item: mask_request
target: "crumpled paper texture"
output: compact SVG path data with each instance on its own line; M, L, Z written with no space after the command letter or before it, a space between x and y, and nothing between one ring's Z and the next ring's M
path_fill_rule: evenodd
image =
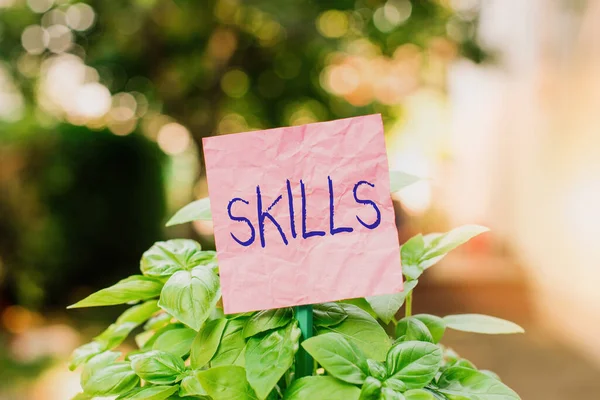
M203 139L209 193L221 282L224 310L228 314L400 292L403 288L399 245L389 185L389 172L381 116L377 114L306 125L210 137ZM275 225L265 219L265 248L261 247L259 233L256 188L259 184L264 210L281 194L282 198L270 211L281 226L289 242L285 245ZM231 210L234 215L248 218L255 227L255 241L245 248L233 240L231 233L244 240L251 236L247 223L231 220L228 215L228 202L237 197L245 199L249 204L235 203ZM371 230L359 224L357 216L367 223L375 222L376 214L373 207L355 202L353 192L354 184L363 180L372 183L374 188L362 184L357 191L359 198L373 200L381 212L381 222L377 228ZM330 235L328 175L332 178L335 209L335 226L353 227L354 231ZM302 234L302 205L300 180L304 181L306 192L306 225L308 231L321 230L326 232L325 236L303 239ZM289 178L292 187L297 238L292 237L286 182Z

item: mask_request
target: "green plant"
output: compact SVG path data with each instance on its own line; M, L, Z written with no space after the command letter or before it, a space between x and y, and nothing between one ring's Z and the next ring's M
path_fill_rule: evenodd
M202 250L193 240L179 239L156 243L141 258L141 275L131 276L76 303L71 308L136 303L90 343L75 350L70 363L71 370L83 365L81 380L83 392L74 399L90 399L96 396L115 396L119 399L154 400L172 399L255 400L295 399L324 400L514 400L520 397L490 371L479 370L470 362L439 343L447 329L489 334L519 333L524 331L513 323L493 317L472 314L441 317L426 314L412 315L412 296L421 274L440 260L450 251L488 229L470 224L443 234L416 235L401 246L402 264L406 280L403 293L313 305L314 336L300 343L300 332L292 307L226 316L220 306L220 287L215 252ZM300 345L316 360L312 376L296 378L294 359ZM178 223L197 218L208 217L207 201L199 201L179 212L171 222ZM143 324L143 331L134 337L139 349L124 355L114 351L132 331ZM413 182L406 175L394 173L391 186L395 189ZM396 315L404 304L405 317L397 321ZM389 336L384 327L394 327L394 339Z

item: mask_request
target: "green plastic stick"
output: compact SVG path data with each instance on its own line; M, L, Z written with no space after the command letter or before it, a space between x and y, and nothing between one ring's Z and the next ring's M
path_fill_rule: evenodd
M312 305L296 306L295 317L298 321L301 332L301 342L313 336L313 309ZM299 378L312 375L314 364L312 357L300 346L300 347L296 355L296 370L295 377Z

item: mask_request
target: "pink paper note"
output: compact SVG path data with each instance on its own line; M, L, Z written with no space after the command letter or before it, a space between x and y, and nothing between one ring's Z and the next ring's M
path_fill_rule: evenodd
M403 288L399 245L389 185L389 174L381 115L370 115L320 123L204 138L203 142L225 314L316 303L398 292Z

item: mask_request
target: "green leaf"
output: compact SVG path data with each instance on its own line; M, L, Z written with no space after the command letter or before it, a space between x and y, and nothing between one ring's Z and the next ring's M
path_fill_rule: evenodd
M214 252L203 252L199 243L195 241L187 239L174 239L169 241L157 242L148 250L143 255L140 264L140 268L143 274L148 276L164 278L173 275L175 272L185 270L189 271L196 267L213 263L214 257Z
M166 385L175 383L181 379L180 375L185 371L185 366L182 359L164 351L155 350L143 353L132 358L131 365L137 375L144 380L150 383L158 385Z
M379 400L382 386L382 382L372 376L368 376L362 386L360 393L359 400Z
M433 315L427 314L417 314L412 317L422 322L426 326L430 333L433 339L433 343L439 343L445 332L446 324L442 318Z
M405 398L403 394L386 387L383 387L381 393L381 400L405 400Z
M93 397L82 392L79 393L75 395L75 396L70 399L72 400L92 400Z
M139 326L153 316L157 312L160 310L157 303L157 300L150 300L132 307L123 312L117 319L116 322L118 324L130 322L135 323Z
M140 325L154 314L159 309L155 300L151 300L135 306L128 309L119 317L115 323L110 325L107 329L94 339L94 342L99 343L104 350L112 349L120 345L135 328Z
M421 178L410 174L406 173L400 171L390 170L390 194L398 191L421 180Z
M248 321L243 331L244 338L247 338L263 332L281 327L286 325L293 319L293 310L290 308L279 308L281 309L264 310L253 315Z
M387 375L387 370L385 366L382 362L376 360L368 359L367 358L367 363L368 367L369 375L378 379L382 381L386 379Z
M423 234L419 234L406 241L401 247L401 260L403 273L407 280L415 280L424 272L419 268L420 259L425 252Z
M472 238L482 233L489 231L489 229L485 227L477 225L464 225L448 232L437 236L425 247L425 252L421 258L421 262L445 255L452 250L468 241Z
M205 198L198 200L194 201L188 204L175 213L175 215L167 222L166 226L171 226L185 223L190 222L196 220L205 220L209 221L213 219L212 218L210 207L210 203L209 198Z
M321 327L317 327L317 334L332 332L340 334L353 344L357 346L367 357L380 361L384 360L391 343L387 334L377 321L366 312L358 307L350 304L341 303L339 304L349 316L339 324L334 326Z
M172 275L163 287L158 305L180 321L197 331L211 314L221 295L219 278L213 270L201 267L197 267L189 271L179 271Z
M347 318L347 314L343 308L339 304L331 302L326 303L318 304L313 305L313 322L314 326L321 326L321 327L337 325L343 321Z
M352 344L341 335L336 333L327 333L310 338L304 341L302 345L311 356L331 375L345 382L362 385L369 373L369 368L365 356L356 346Z
M295 380L285 393L283 400L358 400L360 395L360 389L353 385L344 382L329 376L311 376Z
M246 371L241 366L226 366L214 367L204 371L197 372L197 376L202 386L214 400L257 400L256 395L246 379Z
M406 281L402 292L391 294L367 297L365 299L380 319L387 324L393 319L400 308L404 304L406 296L418 285L418 281Z
M466 359L460 359L456 361L452 366L457 366L461 367L466 368L477 370L477 368L473 363Z
M353 299L347 299L339 301L338 304L350 304L355 306L361 309L367 313L374 318L377 319L378 317L377 315L365 298L355 298Z
M149 319L144 326L144 330L157 330L169 324L172 317L171 315L165 312L161 312L161 313Z
M438 391L442 393L450 400L519 400L520 398L514 391L498 380L482 372L468 368L458 367L451 367L444 371L438 380Z
M500 379L499 375L492 371L488 370L480 370L480 372L485 374L497 380L501 381L501 377Z
M119 395L128 392L139 384L139 379L134 372L128 362L115 362L122 353L106 351L91 358L87 363L83 369L81 377L81 386L86 394L92 396L110 396Z
M190 353L191 346L197 333L193 330L188 328L181 328L169 330L163 333L157 338L152 347L153 350L161 350L172 354L178 357L183 357Z
M404 392L405 399L408 400L436 400L436 398L431 392L421 389L415 389Z
M176 329L184 328L186 326L180 323L171 323L159 329L155 332L153 336L146 340L144 344L143 345L143 350L151 350L154 343L163 333L169 330Z
M94 356L101 353L106 350L105 345L94 341L83 345L75 349L72 354L70 360L69 365L69 369L72 371L76 369L79 366L87 361Z
M163 285L161 281L151 278L138 275L134 275L120 281L114 285L94 293L82 300L68 307L69 309L76 308L115 305L148 299L159 295Z
M387 354L386 362L388 370L388 375L392 378L400 380L406 384L407 389L419 389L424 387L434 378L440 367L442 362L442 352L439 347L431 343L415 341L409 341L394 345Z
M383 386L397 392L404 393L407 389L406 384L400 380L395 378L388 378L383 382Z
M243 334L243 330L246 320L242 318L239 319L229 320L222 336L221 341L214 356L211 360L211 366L214 367L224 365L230 365L245 366L245 357L246 343Z
M472 238L484 232L488 231L488 228L476 225L466 225L444 233L433 233L424 236L420 234L415 236L402 245L401 250L401 254L403 273L408 280L415 280L427 269L439 261L450 251L463 244Z
M208 398L208 394L201 384L196 374L192 374L194 375L189 375L183 378L183 379L180 383L179 396L183 397L188 396L197 396L201 397L204 396Z
M125 395L120 396L115 400L163 400L167 399L172 395L178 391L178 386L149 386L145 387L137 388L132 391L125 394Z
M107 329L98 336L94 338L94 341L101 344L104 348L106 350L112 349L121 344L127 337L131 331L137 327L137 324L132 322L126 322L119 324L115 323L110 325Z
M267 334L252 337L248 340L245 356L246 373L248 381L254 390L259 399L265 399L272 390L283 375L292 365L294 361L294 356L298 349L301 332L296 323L292 324L288 324L287 327L265 333Z
M452 315L444 317L443 319L447 327L455 330L485 334L507 334L524 333L524 329L515 323L491 316L476 314L462 314L460 315Z
M433 343L433 338L429 330L425 324L418 319L411 317L406 317L399 321L396 327L396 332L397 342L420 341L428 342Z
M215 319L204 324L196 336L192 344L190 360L191 358L191 366L194 368L201 368L208 364L217 351L227 324L227 320L225 318Z

